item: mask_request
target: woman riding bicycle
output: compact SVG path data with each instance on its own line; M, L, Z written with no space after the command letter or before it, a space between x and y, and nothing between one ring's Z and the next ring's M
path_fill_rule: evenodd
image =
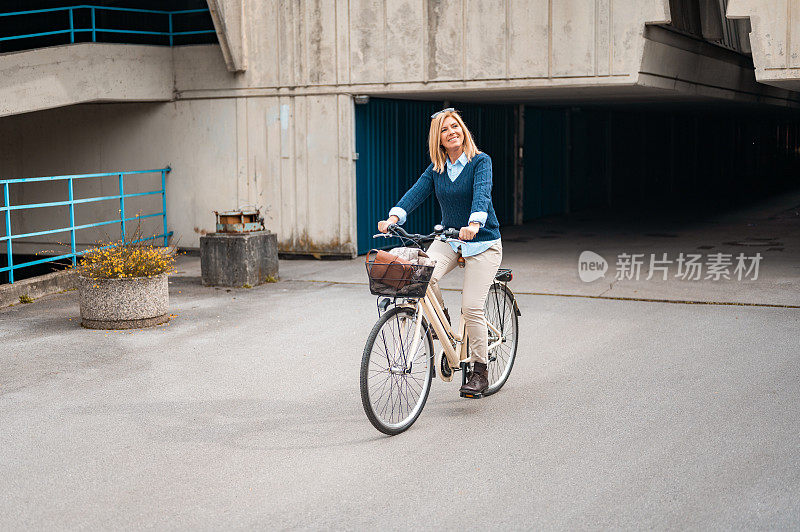
M379 232L386 233L391 224L404 224L407 216L435 191L442 212L442 225L459 229L459 239L466 242L450 242L434 241L426 252L436 263L430 285L439 302L444 306L438 281L456 266L459 252L465 261L465 276L462 291L462 315L465 321L471 348L476 359L471 378L461 388L461 393L482 394L488 386L488 338L484 307L486 296L502 260L502 247L498 222L491 200L492 178L491 158L478 150L469 131L458 113L452 107L432 114L428 143L431 163L412 187L390 211L388 219L378 223Z

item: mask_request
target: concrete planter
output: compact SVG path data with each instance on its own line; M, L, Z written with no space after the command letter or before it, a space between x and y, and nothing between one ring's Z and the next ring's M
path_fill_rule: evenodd
M164 323L169 320L168 305L169 307L167 274L149 277L110 279L94 279L78 275L78 288L80 304L81 323L85 328L100 329L128 329L148 327Z

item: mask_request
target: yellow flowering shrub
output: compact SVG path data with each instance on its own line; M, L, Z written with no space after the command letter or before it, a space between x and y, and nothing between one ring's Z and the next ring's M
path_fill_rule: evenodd
M169 249L134 243L119 241L94 248L85 253L77 265L79 272L82 276L98 279L107 279L137 277L149 277L173 271L175 258Z

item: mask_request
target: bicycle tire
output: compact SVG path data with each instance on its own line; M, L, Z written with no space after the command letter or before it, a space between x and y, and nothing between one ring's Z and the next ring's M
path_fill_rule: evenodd
M494 283L490 288L486 301L484 311L487 321L491 320L492 324L500 330L502 335L508 340L489 352L488 372L489 376L489 385L483 395L488 396L493 394L500 390L507 381L509 377L515 361L518 343L518 337L519 325L514 295L508 287L501 283ZM493 333L489 329L490 342Z
M433 344L426 322L422 322L421 339L417 352L412 354L411 372L398 372L412 344L416 322L414 309L406 307L396 307L383 314L373 327L364 348L360 372L360 389L363 408L368 419L377 430L388 435L396 435L408 429L419 418L427 399L435 370ZM423 319L420 314L416 319Z

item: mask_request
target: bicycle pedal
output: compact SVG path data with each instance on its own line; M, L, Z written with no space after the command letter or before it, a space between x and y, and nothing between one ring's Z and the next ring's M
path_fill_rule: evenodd
M460 396L464 398L477 399L479 399L483 397L483 395L484 394L480 393L460 392Z

